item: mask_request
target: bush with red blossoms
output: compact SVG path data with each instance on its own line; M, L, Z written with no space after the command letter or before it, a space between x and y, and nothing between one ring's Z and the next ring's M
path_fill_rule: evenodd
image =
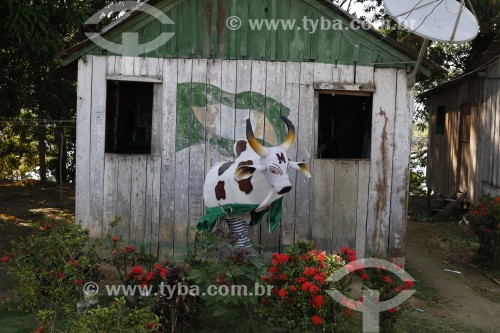
M273 286L271 296L261 298L262 307L259 314L271 325L289 330L298 329L305 331L317 330L338 331L348 322L341 305L336 302L325 292L334 288L342 292L347 293L349 289L349 279L344 279L334 284L327 280L335 271L342 267L349 261L336 254L328 254L316 250L316 246L313 242L305 241L300 241L294 246L287 248L286 253L273 253L271 257L272 265L268 270L268 274L262 277L262 281ZM351 259L355 259L355 251L346 248L350 254Z
M486 195L482 197L477 205L472 206L466 215L467 219L470 223L469 225L479 240L479 247L476 254L478 262L486 266L495 267L500 266L500 197L494 197Z
M351 274L357 274L362 281L363 289L377 290L380 295L380 302L392 299L402 292L404 290L411 290L414 286L414 282L407 280L403 281L397 276L382 267L370 268L366 268L359 266L354 268ZM399 306L380 313L380 324L381 332L391 332L395 323L400 317L402 313L411 307L408 300ZM341 303L348 309L346 309L350 314L350 309L355 309L358 304L351 304L344 298ZM341 254L344 258L350 255L346 249ZM358 302L359 303L363 301L362 297Z

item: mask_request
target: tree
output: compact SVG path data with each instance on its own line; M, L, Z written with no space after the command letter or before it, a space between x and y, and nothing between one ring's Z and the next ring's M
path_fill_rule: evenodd
M108 0L39 0L35 1L3 0L0 4L0 27L2 31L0 35L0 61L3 65L0 69L1 80L0 85L0 134L4 135L18 135L11 130L19 131L21 127L28 127L37 132L29 138L37 141L37 149L40 179L46 180L49 167L54 174L59 164L47 159L47 153L58 159L59 153L51 149L48 140L49 135L53 137L55 132L59 143L62 135L70 145L74 142L74 131L65 127L48 126L45 120L74 119L76 102L76 84L55 73L60 66L57 54L63 50L77 43L85 38L83 24L88 17L112 2ZM7 128L7 121L21 116L22 110L28 110L34 115L34 119L43 119L37 124L30 122ZM7 148L6 140L1 140L0 150ZM107 23L116 17L116 15L107 19Z

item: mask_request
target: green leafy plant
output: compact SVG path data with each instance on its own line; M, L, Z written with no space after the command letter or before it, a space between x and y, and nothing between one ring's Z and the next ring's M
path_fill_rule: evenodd
M414 287L414 283L409 280L401 281L401 279L389 271L382 268L365 268L356 271L363 283L363 289L368 289L378 291L380 296L380 302L393 299L404 290L408 290ZM404 312L411 308L410 304L407 300L403 304L380 313L380 332L392 332L396 322ZM354 304L355 309L356 304Z
M500 197L494 197L486 195L480 198L480 200L478 204L471 207L466 216L474 233L479 238L479 247L476 256L479 262L486 266L497 267L500 265Z
M272 326L284 328L288 330L311 331L317 330L338 331L345 323L350 312L346 311L325 292L334 288L346 294L349 290L349 279L343 279L336 283L327 280L334 272L346 264L347 260L337 254L328 255L324 252L317 251L315 243L308 241L299 241L296 245L287 248L286 253L273 253L271 257L273 265L268 270L269 274L262 277L263 281L273 287L271 295L261 298L261 304L260 315ZM355 260L355 252L349 249L350 259Z
M258 284L262 275L266 272L263 260L252 247L239 247L235 239L221 231L204 231L197 233L195 245L196 251L188 256L187 261L193 268L189 273L188 279L199 287L200 299L200 327L209 331L234 332L258 331L260 326L259 322L255 320L254 311L258 301L257 294L261 293L264 286ZM215 286L219 292L211 292ZM230 291L234 291L232 296Z
M137 333L156 332L159 328L159 318L148 309L140 308L130 309L126 307L126 301L124 297L117 299L108 307L99 307L88 310L81 314L78 314L71 319L67 326L67 332L90 333L98 332L117 333Z
M20 301L20 309L28 311L32 311L39 325L55 332L57 321L65 308L74 308L78 296L78 292L86 280L91 277L96 270L98 256L94 246L87 247L89 239L89 233L80 226L71 221L47 219L44 223L34 225L31 236L12 243L12 251L1 259L7 263L9 273L17 279L17 283L13 290Z

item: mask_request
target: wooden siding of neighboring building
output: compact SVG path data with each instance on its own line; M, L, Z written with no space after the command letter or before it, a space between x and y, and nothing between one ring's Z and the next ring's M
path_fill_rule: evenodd
M496 63L484 70L483 74L465 80L432 95L431 100L429 147L427 174L428 186L436 193L449 196L459 191L468 193L467 200L472 203L476 202L483 193L499 193L500 185L500 65ZM445 129L443 135L436 134L437 108L442 105L446 108ZM470 140L468 149L463 149L467 143L462 140L464 134L460 129L467 123L463 117L468 107L470 111Z
M268 249L277 250L302 238L314 239L327 251L345 244L356 248L360 256L370 253L404 256L404 244L406 225L411 127L413 95L407 86L407 75L405 70L301 62L271 62L244 60L140 58L89 56L79 61L77 127L77 178L76 216L97 238L108 232L121 234L127 240L136 244L144 243L148 249L163 256L180 257L192 246L197 219L203 214L202 191L205 174L215 162L232 159L215 148L214 141L219 135L232 139L245 138L240 126L248 116L224 118L222 112L214 113L215 119L207 119L199 143L179 150L179 100L178 90L184 84L193 85L200 83L218 87L231 96L250 91L282 103L289 111L288 117L296 125L297 140L289 153L290 159L309 162L313 176L312 181L293 171L290 176L294 189L284 197L282 222L273 234L268 233L266 224L253 228L251 235ZM373 94L371 160L321 160L315 158L316 147L315 88L328 87L335 83L353 90L371 87ZM130 155L108 154L104 152L105 133L106 79L154 82L152 146L150 155ZM108 224L116 215L122 219L116 230L109 230ZM187 95L187 102L193 104L195 97ZM206 101L214 98L207 92Z

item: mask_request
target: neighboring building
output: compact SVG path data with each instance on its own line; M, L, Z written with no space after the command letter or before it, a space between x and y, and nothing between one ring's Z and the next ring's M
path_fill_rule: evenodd
M348 29L354 18L327 1L307 0L254 1L250 0L166 0L150 2L169 16L176 24L164 25L142 12L135 12L112 24L102 36L120 44L122 32L140 32L140 42L152 40L164 31L175 32L175 36L162 47L137 58L108 54L88 40L65 52L63 62L68 69L78 67L76 215L95 237L109 232L108 222L118 215L122 220L116 231L132 242L145 244L152 252L178 257L184 254L194 241L193 229L203 212L202 190L205 175L215 162L233 159L232 146L235 139L245 138L245 119L251 117L256 135L270 145L282 142L287 128L278 116L284 114L297 126L297 141L289 152L290 159L308 162L313 176L311 180L291 172L293 190L284 197L282 223L272 235L256 226L253 231L254 239L273 251L302 238L314 239L326 251L345 245L355 248L361 258L366 252L404 256L411 129L414 93L408 86L408 78L418 54L373 31ZM225 24L229 16L239 16L244 23L249 19L295 19L301 25L304 19L342 22L340 29L319 31L313 34L303 29L254 31L245 24L238 30L229 30ZM425 61L421 71L426 75L439 68Z
M430 99L430 129L428 152L427 181L428 187L435 193L449 198L459 192L466 193L466 202L477 203L481 195L488 193L495 195L500 195L500 42L496 41L490 46L489 51L482 56L477 69L461 76L423 94L423 96Z

